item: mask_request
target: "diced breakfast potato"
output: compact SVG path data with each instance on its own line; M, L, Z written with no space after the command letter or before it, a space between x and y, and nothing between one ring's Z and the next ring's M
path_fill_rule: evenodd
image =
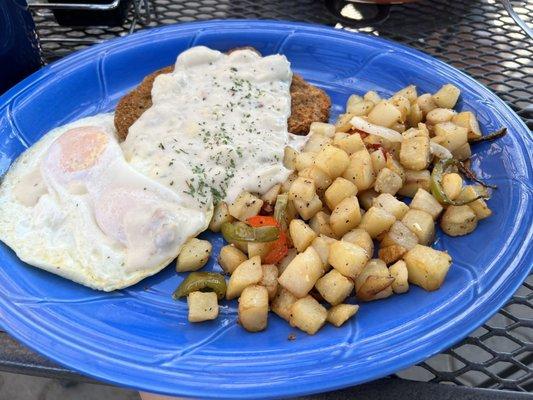
M333 269L317 281L315 285L316 288L320 294L326 301L332 305L336 305L341 303L349 296L355 286L352 281L344 276L337 270Z
M379 173L382 169L386 167L386 157L384 151L381 149L377 149L379 150L374 151L370 154L372 162L373 169L376 174L380 174Z
M209 229L213 232L219 232L223 223L228 222L232 222L234 218L230 215L228 205L224 202L219 202L214 208L213 215L209 225Z
M435 134L436 135L432 140L441 145L445 147L452 152L458 149L467 143L468 139L467 133L467 129L459 126L451 122L445 122L441 123L437 123L434 128Z
M408 272L406 264L403 260L399 260L394 264L389 267L389 271L390 275L394 278L394 282L392 284L392 288L393 292L399 294L407 292L409 289L408 276Z
M469 143L465 143L452 151L452 154L455 159L462 161L469 160L467 159L471 158L472 154L471 148Z
M414 127L416 127L423 119L424 118L424 114L418 103L417 104L416 102L411 104L411 108L408 117L407 121L409 126Z
M440 203L429 193L423 189L418 189L418 190L410 205L410 208L424 211L431 215L435 220L443 209Z
M409 206L396 198L392 195L388 193L382 193L377 197L373 199L373 205L377 207L381 208L393 215L394 215L396 219L401 219L409 209Z
M351 94L347 101L345 108L347 112L350 112L350 107L359 103L363 101L363 97L355 94Z
M319 133L314 132L307 135L307 140L303 148L303 152L312 152L316 153L320 151L324 147L332 143L332 138Z
M427 168L431 159L430 142L428 137L419 136L411 138L405 139L401 142L400 159L401 164L406 168L410 170L423 170Z
M394 280L390 275L386 265L381 259L371 259L366 265L360 275L356 279L355 283L357 298L364 301L368 301L380 299L388 297L393 294L391 286Z
M314 216L318 212L322 209L322 203L318 195L315 195L310 201L306 201L299 199L292 201L298 213L304 220L308 220Z
M298 176L297 174L293 172L287 178L282 184L281 189L281 193L288 193L292 184L296 179Z
M402 123L406 121L408 115L409 115L411 107L410 101L405 97L401 95L396 94L391 98L391 102L400 112L401 116L399 120ZM402 131L405 130L404 128Z
M362 149L352 154L349 158L349 162L342 176L356 185L359 192L370 188L374 181L375 177L373 169L372 162L369 152L365 149Z
M218 258L218 262L225 273L232 274L235 269L241 264L249 258L241 251L232 245L227 245L221 248Z
M482 136L477 119L473 113L469 111L464 111L466 112L461 112L457 114L452 118L452 122L459 126L466 128L468 131L468 141L478 139Z
M217 297L216 293L212 292L204 292L196 291L191 293L187 296L188 310L188 322L201 322L215 319L218 317L219 309Z
M269 294L265 286L253 285L247 287L243 290L239 300L238 315L240 324L247 330L251 332L256 332L264 330L267 327Z
M378 252L378 258L384 262L388 265L393 263L402 258L405 253L407 252L407 248L397 244L393 244L388 246L381 245L381 246Z
M427 113L426 118L426 123L433 125L446 122L451 121L456 114L457 113L453 110L445 108L435 108Z
M315 158L316 157L316 153L306 152L302 152L297 155L295 163L295 168L297 171L301 171L307 168L312 166Z
M329 264L344 276L354 279L359 275L370 257L364 249L352 243L343 241L336 241L330 245L330 251L328 259Z
M410 85L395 93L394 97L398 96L402 96L406 98L411 103L415 102L417 99L417 90L415 85Z
M316 251L320 258L322 262L322 267L326 273L331 267L328 262L329 253L331 244L337 240L330 237L321 235L314 239L311 245Z
M311 179L314 183L317 189L327 189L331 185L332 181L329 175L325 172L316 166L311 166L299 172L299 176Z
M373 206L362 216L359 228L365 229L373 239L382 233L388 230L396 220L394 216L385 210L381 208Z
M420 210L410 209L402 219L401 222L411 230L418 238L420 244L427 245L433 241L435 233L435 228L433 219L431 215L424 211Z
M377 92L373 91L367 91L363 97L363 99L366 101L370 101L374 103L374 104L378 104L381 100L381 98Z
M280 317L289 322L291 311L292 306L298 299L291 292L282 287L280 287L271 305L272 311Z
M358 200L356 196L352 196L344 199L334 209L330 217L330 225L332 230L338 238L357 226L361 220L361 214Z
M478 220L484 219L492 215L492 212L483 199L478 199L467 204L474 212ZM465 186L462 190L460 194L457 198L458 201L468 201L472 200L476 198L481 194L476 191L475 186Z
M402 180L402 182L405 182L406 178L405 170L402 166L399 161L397 161L395 157L387 157L387 162L386 167L400 176Z
M258 285L264 286L267 289L268 293L269 300L273 300L277 292L278 288L278 269L276 265L270 264L264 264L260 267L262 267L262 278Z
M459 174L455 173L448 173L444 174L441 182L443 191L447 196L450 200L455 200L461 193L463 186L463 179Z
M176 266L176 271L179 272L195 271L203 267L209 259L213 247L209 241L193 238L188 241L185 244L182 248L178 256Z
M346 169L349 163L349 157L347 153L343 150L331 145L325 147L319 152L317 154L314 161L315 165L320 168L324 171L333 179L338 178L336 177L341 176Z
M295 219L290 222L289 228L289 232L292 239L294 245L298 252L302 252L306 249L317 236L317 235L313 229L303 221L298 219Z
M283 164L286 168L292 170L296 169L296 161L299 153L296 150L289 146L284 147L284 153Z
M251 258L257 256L259 256L262 262L263 262L265 258L269 253L271 250L274 242L248 242L247 247L248 245L248 257Z
M387 168L383 168L378 174L375 181L374 186L375 191L379 193L388 193L394 195L401 188L403 183L401 177L393 171Z
M354 116L365 116L369 114L373 108L375 104L371 101L365 100L361 100L363 101L353 104L352 103L348 109L347 107L347 112Z
M322 261L316 250L312 247L308 247L304 252L297 255L286 268L278 279L279 284L299 298L305 297L313 287L318 279L324 274L324 270L322 266Z
M298 300L292 305L291 309L290 324L311 335L315 334L325 323L327 316L327 310L311 296L307 296Z
M323 235L331 237L334 237L334 234L331 228L330 223L330 215L322 211L317 212L309 221L309 225L317 235Z
M375 105L375 106L368 115L368 122L377 125L386 127L390 127L401 119L401 112L395 107L393 103L387 100L384 100Z
M406 179L404 185L398 192L397 194L408 197L414 197L419 188L423 188L424 190L429 191L430 189L431 176L428 170L419 171L405 170Z
M349 242L363 248L366 252L369 259L373 255L374 251L374 244L372 239L366 230L357 228L347 233L342 237L342 241Z
M467 205L463 205L461 206L449 206L444 213L441 220L441 229L447 234L451 236L462 236L471 233L477 226L477 220L475 212Z
M417 104L423 113L425 115L426 115L431 111L437 108L438 107L434 101L432 95L428 93L425 93L418 97L416 101L417 101Z
M279 277L294 258L295 258L298 253L298 251L294 248L290 248L287 253L287 254L278 264L278 275Z
M251 194L247 192L241 192L241 193L232 204L229 205L229 211L230 215L237 219L241 221L245 221L249 218L253 216L258 215L263 205L263 201Z
M347 304L338 304L328 310L327 321L333 325L337 327L342 326L345 322L356 314L359 308L359 305Z
M309 201L315 196L316 192L316 188L313 180L308 178L298 177L292 184L289 193L289 199L294 201L295 200Z
M321 122L312 122L310 126L310 130L309 133L311 134L316 133L324 135L324 136L332 138L334 136L335 132L335 126L332 124Z
M407 226L400 221L395 221L387 233L382 239L381 246L385 247L393 245L398 245L408 250L412 248L417 244L419 239L414 232L410 230Z
M447 253L440 251L421 245L417 245L404 256L408 271L408 276L409 282L418 285L426 290L431 291L438 289L442 284L451 264L451 258Z
M354 116L354 114L347 112L348 113L340 114L335 124L336 133L337 132L348 132L352 127L351 123L350 122L351 120Z
M245 287L256 284L261 281L263 274L260 258L259 256L255 256L239 265L234 271L229 280L226 292L226 299L230 300L240 296Z
M330 210L334 210L337 205L343 200L348 197L355 196L357 193L357 187L350 181L346 179L341 177L337 177L325 192L324 197L325 197L325 201Z
M359 134L353 134L341 132L337 132L334 137L333 144L343 150L349 155L366 148Z
M437 106L443 108L454 108L460 95L460 90L455 86L451 84L446 84L438 91L433 95L433 99Z

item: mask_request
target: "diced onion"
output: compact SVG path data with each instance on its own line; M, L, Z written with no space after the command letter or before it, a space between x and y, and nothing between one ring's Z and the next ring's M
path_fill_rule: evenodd
M446 159L453 158L452 154L448 149L441 145L433 141L430 141L430 147L431 153L441 159Z
M350 124L356 129L372 135L378 136L389 141L394 142L401 142L403 139L402 135L397 131L370 123L362 118L357 116L355 116L350 120Z

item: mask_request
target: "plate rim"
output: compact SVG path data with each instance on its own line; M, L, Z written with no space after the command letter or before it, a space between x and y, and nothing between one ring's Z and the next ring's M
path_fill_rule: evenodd
M201 31L216 26L222 29L235 28L258 30L276 27L286 30L322 33L332 36L338 36L351 40L382 43L389 48L396 48L441 66L481 89L500 106L504 106L502 113L512 120L531 139L532 133L519 116L501 99L487 87L470 76L454 67L417 49L386 39L362 33L341 30L323 25L297 22L265 20L243 20L227 19L189 22L144 29L128 36L115 38L73 53L43 68L22 81L0 96L0 111L24 90L31 90L32 86L48 76L55 69L59 69L84 59L96 56L103 50L108 49L165 32ZM510 282L503 282L501 288L506 289L503 296L494 295L477 305L473 303L471 312L478 311L473 318L462 318L447 330L461 330L447 340L441 341L429 349L427 344L416 349L411 348L402 360L387 368L383 368L378 375L368 376L358 379L330 379L322 382L306 383L305 387L285 384L266 387L261 395L265 397L294 396L333 390L373 380L417 363L448 348L455 343L461 340L487 320L503 306L531 272L531 264L527 269L528 255L533 252L529 246L533 233L533 226L522 232L525 240L520 249L522 254L514 263L513 275L518 275ZM52 350L35 347L16 329L16 323L24 323L27 329L31 329L32 322L21 320L9 306L7 299L0 298L0 313L8 323L2 325L7 332L30 348L62 365L98 380L139 390L148 390L137 387L134 379L122 376L118 379L109 379L73 366ZM201 390L193 386L179 385L179 395L242 398L252 398L257 397L241 388ZM516 138L521 146L523 156L529 163L527 171L530 176L533 157L533 149L527 146L524 138ZM147 389L155 393L175 395L177 393L156 385ZM533 212L529 211L525 216L530 218ZM478 312L488 308L487 313Z

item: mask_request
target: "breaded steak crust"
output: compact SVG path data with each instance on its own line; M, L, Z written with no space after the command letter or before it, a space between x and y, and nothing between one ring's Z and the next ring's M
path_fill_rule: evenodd
M294 73L290 89L291 99L291 114L288 120L288 128L289 132L299 135L306 135L309 131L311 123L317 121L324 122L328 121L331 104L329 96L322 90L306 82L301 76ZM134 89L120 99L115 111L114 122L119 138L123 141L127 136L129 127L152 105L151 91L155 79L158 75L173 72L173 66L169 66L156 71L145 77L141 83Z

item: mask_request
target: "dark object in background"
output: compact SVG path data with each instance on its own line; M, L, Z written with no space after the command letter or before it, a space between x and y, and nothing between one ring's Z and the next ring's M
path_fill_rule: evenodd
M25 0L0 0L0 94L28 75L40 68L44 64L42 60L34 23Z
M124 23L130 5L133 0L48 0L49 3L80 5L79 8L64 9L54 8L53 12L58 24L66 26L120 26ZM95 5L92 10L88 5Z

